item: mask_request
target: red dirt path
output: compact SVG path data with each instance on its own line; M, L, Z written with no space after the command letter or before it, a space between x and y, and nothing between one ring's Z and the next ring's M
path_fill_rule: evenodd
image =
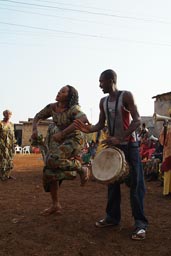
M72 181L64 181L61 187L60 196L63 209L62 215L53 215L46 217L40 215L41 211L50 205L50 198L49 193L44 192L42 186L42 159L40 154L32 154L30 155L16 155L14 159L15 168L12 174L16 177L16 180L9 180L6 182L0 182L0 207L1 211L0 218L0 256L59 256L125 256L129 255L136 256L164 256L171 255L171 199L162 198L162 189L158 181L146 183L147 191L145 201L145 211L150 223L146 240L142 241L132 241L130 238L130 233L132 229L133 221L131 214L129 202L129 189L124 185L122 185L122 220L120 228L107 228L99 229L94 226L95 221L104 216L106 201L106 186L90 180L85 187L79 187L79 177Z

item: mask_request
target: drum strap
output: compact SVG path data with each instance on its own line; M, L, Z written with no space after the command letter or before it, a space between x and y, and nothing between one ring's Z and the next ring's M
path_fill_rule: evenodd
M109 109L108 107L109 95L106 101L106 102L107 106L106 104L107 114L108 120L109 130L110 136L114 136L115 132L115 124L116 120L117 110L119 98L120 94L121 96L122 91L118 91L116 98L115 109L115 116L113 125L113 129L111 129L111 124L109 116Z

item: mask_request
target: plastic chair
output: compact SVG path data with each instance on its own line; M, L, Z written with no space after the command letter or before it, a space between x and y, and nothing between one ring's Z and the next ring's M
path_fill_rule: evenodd
M14 151L15 149L15 154L20 153L21 155L23 151L22 148L22 147L17 145L16 147L15 145Z
M30 146L24 146L22 150L23 152L23 154L28 154L26 153L30 154Z

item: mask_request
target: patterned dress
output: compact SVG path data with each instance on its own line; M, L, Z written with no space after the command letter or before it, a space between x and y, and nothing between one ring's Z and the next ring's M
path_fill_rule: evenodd
M0 121L0 179L2 180L4 180L8 179L9 175L10 172L13 167L14 146L15 142L16 142L14 132L14 126L11 122L7 123Z
M171 125L168 125L167 130L166 136L165 143L163 143L164 141L164 127L162 130L159 137L160 144L164 146L163 149L163 159L162 164L164 171L164 182L163 191L163 195L166 195L171 194Z
M52 108L50 104L38 113L35 115L39 119L46 119L52 116L53 123L49 125L46 138L44 143L38 145L40 149L43 156L44 161L43 178L43 183L45 191L49 192L50 183L54 180L73 179L76 177L76 174L82 171L82 167L81 162L79 156L83 147L83 142L84 140L83 135L80 131L76 130L69 134L65 136L63 140L59 142L54 141L52 137L54 134L61 131L67 127L72 123L74 119L77 119L84 115L85 115L80 109L78 105L73 106L69 109L65 111L60 113L56 113Z

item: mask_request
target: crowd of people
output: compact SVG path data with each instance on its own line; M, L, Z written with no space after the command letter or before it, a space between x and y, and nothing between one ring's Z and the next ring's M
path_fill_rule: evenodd
M130 205L134 222L134 229L131 235L132 240L141 240L145 239L148 225L148 220L145 214L144 208L145 186L144 178L154 178L154 173L156 180L160 172L164 182L163 195L171 195L171 128L168 122L164 125L159 138L151 135L145 123L141 124L141 118L136 104L132 92L126 90L120 91L117 86L117 75L114 70L108 69L101 73L99 80L100 88L106 96L100 98L99 111L99 121L95 124L90 124L85 113L80 109L78 92L73 86L67 85L61 88L57 94L55 101L47 105L34 116L31 137L32 145L38 145L42 153L44 164L42 179L45 192L49 192L51 197L51 203L50 207L44 209L41 213L43 215L48 215L56 213L61 213L62 209L61 203L59 199L59 190L63 180L71 180L75 178L78 173L80 176L80 185L84 186L90 177L91 163L99 152L105 147L115 147L122 151L128 165L129 170ZM0 124L0 179L3 181L11 178L11 171L13 167L13 161L15 140L13 123L9 122L12 112L6 109L3 113L4 117ZM107 199L104 218L96 221L95 225L98 229L110 226L118 226L121 221L121 181L115 181L107 185ZM40 120L44 120L51 117L53 121L49 126L45 140L40 139L41 137L38 131L38 125ZM90 142L85 141L84 134L91 134L92 138Z
M140 154L143 166L144 173L145 177L148 181L155 180L157 180L159 176L160 172L160 165L162 161L162 147L160 143L159 142L158 138L153 135L150 135L148 128L147 128L145 123L143 123L140 131L137 135L139 138Z
M161 131L160 132L159 137L155 137L155 136L150 134L148 128L147 128L145 123L142 124L142 127L139 133L137 134L139 138L140 153L141 159L143 165L144 175L147 181L158 180L159 180L161 185L163 188L163 196L171 198L171 127L168 121L166 117L163 121L163 127ZM169 115L171 114L170 112Z

